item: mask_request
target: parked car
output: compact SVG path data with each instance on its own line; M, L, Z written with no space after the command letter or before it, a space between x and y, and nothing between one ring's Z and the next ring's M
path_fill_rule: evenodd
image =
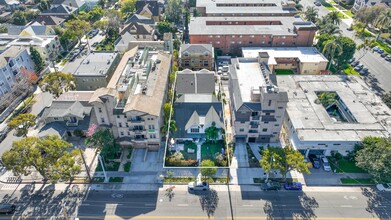
M302 190L302 184L299 182L294 182L290 183L286 183L284 184L284 188L287 190Z
M386 61L390 61L391 63L391 56L390 55L386 57L385 58Z
M355 60L355 58L353 58L349 60L348 63L350 64L354 62Z
M95 42L90 46L95 47L97 47L99 44L99 42Z
M384 52L384 50L380 49L379 48L376 52L380 54L383 54Z
M388 54L386 53L382 53L381 56L382 57L384 58L388 56Z
M380 48L378 46L376 46L371 49L375 52L377 52Z
M331 167L329 163L327 158L324 156L320 158L322 159L321 160L324 171L328 171L327 172L331 171Z
M391 183L386 183L384 184L377 184L376 187L379 191L384 191L382 192L387 191L391 191Z
M351 63L351 66L354 67L358 65L359 65L359 61L355 61Z
M229 80L229 77L227 72L223 72L221 76L221 80Z
M209 184L206 182L193 181L193 182L188 183L188 190L193 191L204 191L209 190Z
M0 213L3 214L11 214L16 210L16 206L14 204L4 203L5 204L0 204Z
M350 26L346 29L349 31L353 31L353 27L351 26Z
M355 71L359 71L364 67L359 65L355 67L354 68Z
M316 155L312 154L310 154L309 157L310 161L311 161L313 168L317 169L321 168L321 164L320 160Z
M317 1L313 3L317 6L321 6L321 3Z
M281 190L281 184L277 182L272 181L268 181L270 182L264 183L262 184L261 189L265 191L270 190Z
M360 74L366 76L364 75L368 75L369 71L367 68L363 68L363 69L359 71Z

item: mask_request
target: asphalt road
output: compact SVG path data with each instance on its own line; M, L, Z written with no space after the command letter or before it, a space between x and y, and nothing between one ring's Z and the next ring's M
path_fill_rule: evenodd
M366 52L361 51L357 51L355 55L355 59L359 59L360 63L364 64L364 67L368 68L370 73L367 77L364 77L364 79L368 84L368 85L372 87L375 92L379 94L391 91L391 62L389 62L380 57L380 54L371 52L370 51ZM319 9L318 13L320 17L327 15L330 11L323 6L318 7L313 4L314 0L302 0L301 3L304 7L304 9L308 6L314 6ZM340 28L342 31L342 35L352 38L356 42L357 46L363 42L361 40L354 37L354 31L347 31L348 25L341 21Z
M78 219L85 219L210 219L311 219L315 218L322 219L376 219L380 218L385 219L391 219L391 194L380 194L370 191L348 192L301 192L287 191L271 192L235 191L231 192L231 200L227 190L219 191L213 190L209 193L191 194L184 190L175 189L171 201L165 191L155 192L122 193L116 192L90 192L87 199L80 205Z

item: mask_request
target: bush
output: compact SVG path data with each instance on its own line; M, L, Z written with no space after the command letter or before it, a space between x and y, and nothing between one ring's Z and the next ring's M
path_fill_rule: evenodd
M176 160L171 158L167 158L169 159L166 159L166 166L170 166L187 167L194 167L198 166L198 161L196 160Z
M109 182L111 182L122 183L123 181L123 177L110 177Z
M131 157L133 148L132 147L128 147L128 152L127 159L130 159Z
M131 167L131 162L129 162L124 165L124 170L125 172L129 172Z

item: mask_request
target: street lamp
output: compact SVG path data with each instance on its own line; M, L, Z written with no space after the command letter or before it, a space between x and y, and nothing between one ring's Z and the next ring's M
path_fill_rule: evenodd
M100 161L101 165L105 178L104 182L108 182L108 178L106 173L104 164L103 163L102 157L99 153L98 157L99 161Z

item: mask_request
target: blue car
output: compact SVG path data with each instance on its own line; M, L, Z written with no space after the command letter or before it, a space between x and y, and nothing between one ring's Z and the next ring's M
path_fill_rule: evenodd
M294 182L290 183L286 183L284 184L284 188L287 190L302 190L302 184L299 182Z

